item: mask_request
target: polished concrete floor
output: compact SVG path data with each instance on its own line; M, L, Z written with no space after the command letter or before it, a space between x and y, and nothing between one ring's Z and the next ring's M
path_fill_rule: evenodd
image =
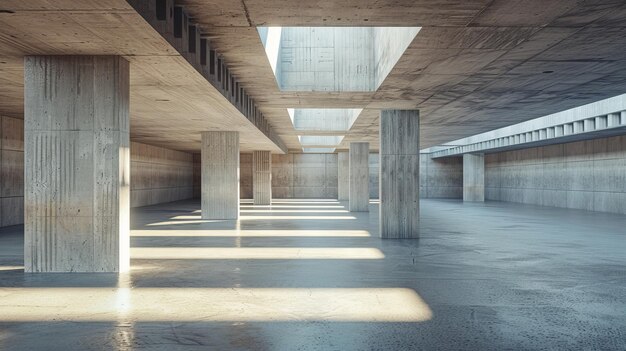
M199 218L199 202L187 201L134 209L131 248L132 266L130 274L24 274L22 264L22 226L3 228L0 232L0 350L419 350L626 350L626 216L502 203L469 204L455 201L423 200L421 213L422 239L381 241L377 236L377 205L373 202L368 213L349 213L345 203L329 200L276 200L271 208L242 203L241 221L206 221Z

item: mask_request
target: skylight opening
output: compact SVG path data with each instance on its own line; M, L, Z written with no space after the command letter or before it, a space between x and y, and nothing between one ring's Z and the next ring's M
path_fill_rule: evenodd
M281 91L317 91L340 92L361 92L376 91L420 30L420 27L258 27L258 31L277 82Z
M341 142L344 136L319 136L303 135L298 136L300 142L302 146L338 146Z
M362 109L288 109L289 115L295 130L305 132L344 132L349 131L355 121L362 111Z
M335 148L304 148L302 149L304 153L333 153L335 150Z

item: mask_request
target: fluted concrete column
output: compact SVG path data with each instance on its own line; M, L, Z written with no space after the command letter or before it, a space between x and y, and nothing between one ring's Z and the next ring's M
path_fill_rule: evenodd
M256 205L270 205L272 197L271 176L271 151L254 151L253 154L253 203Z
M484 196L485 192L484 185L484 154L463 154L463 200L469 202L484 202Z
M239 219L239 193L240 189L239 170L239 132L212 132L202 132L201 159L201 211L203 219Z
M365 212L369 211L369 166L368 162L369 156L369 142L350 142L349 157L349 210L356 212Z
M380 120L380 219L380 234L382 238L419 238L419 110L382 110Z
M25 58L25 151L25 229L24 260L26 272L119 272L129 268L129 219L130 197L129 182L130 160L129 125L129 63L119 56L33 56Z
M349 152L339 152L338 155L338 200L343 201L349 200Z

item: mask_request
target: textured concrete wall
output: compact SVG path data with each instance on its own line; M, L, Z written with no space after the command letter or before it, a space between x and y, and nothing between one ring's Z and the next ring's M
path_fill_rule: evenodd
M0 116L0 133L1 137L0 146L0 226L9 226L23 223L24 219L24 139L23 120L9 117Z
M191 198L193 194L193 158L192 154L144 144L131 142L131 207L145 206L160 203L176 201Z
M337 154L271 154L272 168L272 198L337 198L338 181L337 160ZM251 153L240 153L240 199L253 199L253 169ZM194 198L200 198L200 157L198 153L194 160Z
M344 28L332 27L284 27L282 31L279 60L279 81L282 90L312 91L374 91L375 76L373 28L365 27Z
M431 159L428 154L420 154L420 198L438 198L461 199L463 196L463 162L461 157L457 157L440 159Z
M190 154L133 142L131 146L131 206L135 207L184 199L191 197L192 180L191 175L192 163ZM24 223L24 179L24 161L23 148L24 140L23 120L2 116L0 125L2 138L0 145L0 178L2 186L0 190L0 226L10 226Z
M546 146L486 155L485 160L485 195L487 200L505 201L550 206L626 214L626 135L564 144Z
M431 159L428 154L420 154L420 198L443 198L458 199L462 198L463 192L463 167L462 158L458 157L453 158ZM375 199L379 198L379 157L378 153L371 153L369 158L370 176L370 198Z
M279 155L272 155L272 192L274 198L327 198L336 199L338 182L337 175L337 154L291 154Z

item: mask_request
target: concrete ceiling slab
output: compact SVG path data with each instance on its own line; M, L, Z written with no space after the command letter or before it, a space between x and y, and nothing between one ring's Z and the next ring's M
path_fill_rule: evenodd
M346 148L350 141L370 141L372 150L377 150L379 110L383 108L419 108L422 128L421 147L427 147L531 119L623 93L626 89L626 20L626 3L622 0L578 1L502 0L362 0L305 2L297 0L182 0L176 3L184 6L216 49L223 54L231 70L254 99L269 122L287 146L299 151L298 134L291 122L286 108L364 108L338 149ZM14 10L15 14L0 14L0 113L15 115L21 114L21 57L25 54L123 54L134 63L131 85L138 86L131 98L133 138L182 150L197 149L197 131L234 122L250 142L245 148L267 147L263 134L238 123L236 113L196 79L184 64L169 56L180 56L122 0L90 1L66 0L5 0L1 7ZM421 30L376 92L280 92L255 26L421 26ZM19 86L15 91L6 87Z
M420 108L422 123L422 148L530 119L622 93L626 87L626 81L619 77L626 68L626 59L617 53L626 52L625 29L617 14L626 12L625 2L611 0L595 2L561 0L548 2L536 0L457 1L359 1L311 3L285 0L264 1L248 0L228 6L231 18L224 18L208 10L220 7L218 1L210 4L197 0L183 0L182 2L229 61L239 62L233 70L248 83L261 103L261 107L286 142L289 147L297 148L296 139L289 137L297 133L289 124L286 109L297 107L322 108L365 108L339 147L347 148L349 141L371 141L375 150L378 136L377 115L380 108ZM421 30L377 91L371 94L341 93L328 94L279 92L255 29L256 25L295 26L422 26Z

